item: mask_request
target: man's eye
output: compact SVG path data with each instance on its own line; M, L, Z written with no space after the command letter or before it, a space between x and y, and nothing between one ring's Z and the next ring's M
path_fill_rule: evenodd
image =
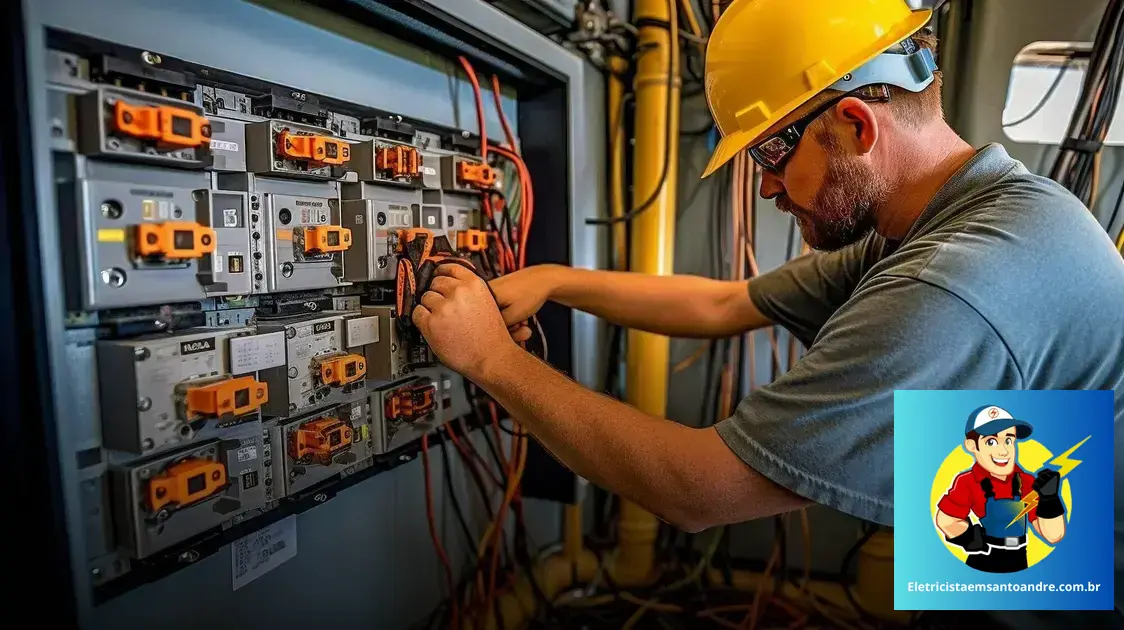
M992 439L989 439L987 443L988 443L989 446L994 446L997 444L996 440Z

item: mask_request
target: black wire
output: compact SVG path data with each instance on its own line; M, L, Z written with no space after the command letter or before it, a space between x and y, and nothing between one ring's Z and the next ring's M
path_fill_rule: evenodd
M854 596L852 581L849 577L850 565L860 550L873 536L878 530L880 526L864 523L863 525L864 533L858 540L848 551L843 560L840 571L841 579L846 597L856 612L867 621L872 620L873 616L863 607L858 602Z
M455 514L458 522L467 541L467 549L471 551L475 548L476 541L469 528L455 490L452 479L451 468L447 450L450 439L443 439L441 445L441 453L443 462L444 474L444 478Z
M585 223L593 225L612 225L623 222L628 222L654 205L663 193L670 169L671 157L670 149L674 133L671 113L673 104L672 87L675 80L675 60L669 50L666 74L667 78L665 116L664 157L660 176L657 184L647 200L639 206L617 217L587 219ZM670 31L670 26L657 26L659 28L664 28ZM647 26L656 26L651 23Z
M1004 128L1018 125L1034 117L1043 107L1049 100L1060 84L1065 74L1069 69L1073 61L1073 56L1068 56L1060 68L1058 74L1042 97L1028 113L1014 121L1001 123Z
M1124 182L1122 182L1120 189L1117 195L1113 210L1105 226L1106 231L1111 231L1122 205L1122 200L1124 200Z

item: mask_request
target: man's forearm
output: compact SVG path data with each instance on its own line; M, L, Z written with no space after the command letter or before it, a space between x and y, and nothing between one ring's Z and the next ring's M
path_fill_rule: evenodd
M753 305L744 282L722 281L697 276L683 275L662 276L636 273L559 267L554 270L550 299L569 307L593 314L617 325L674 337L717 338L731 336L770 324L769 320Z
M539 439L546 448L574 472L600 486L637 503L667 521L689 531L795 509L808 503L751 470L726 446L713 427L703 429L691 428L651 415L581 386L525 351L514 346L472 378Z

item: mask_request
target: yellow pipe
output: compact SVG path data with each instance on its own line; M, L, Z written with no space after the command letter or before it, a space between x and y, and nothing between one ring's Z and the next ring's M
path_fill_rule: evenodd
M610 216L619 217L624 214L624 147L625 129L624 83L620 76L629 69L627 59L614 55L609 58L608 64L610 71L608 81L608 105L610 160ZM626 235L624 221L612 225L613 257L609 265L616 270L623 270L626 264Z
M635 81L636 109L633 186L634 212L639 211L631 221L631 271L669 276L673 270L679 119L679 58L677 13L673 0L636 0L634 23L644 25L639 28L637 69ZM666 417L669 345L667 337L630 329L627 340L627 402L642 411L660 417ZM659 522L655 516L632 502L622 501L619 517L617 557L610 570L616 583L622 587L648 584L655 578L654 548ZM653 199L644 209L634 207ZM669 29L660 28L660 23L668 23Z

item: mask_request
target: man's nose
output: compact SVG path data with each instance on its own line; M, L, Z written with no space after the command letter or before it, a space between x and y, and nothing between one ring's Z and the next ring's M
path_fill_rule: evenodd
M760 197L767 199L772 199L782 195L785 191L782 179L777 175L764 169L762 172L760 188Z

